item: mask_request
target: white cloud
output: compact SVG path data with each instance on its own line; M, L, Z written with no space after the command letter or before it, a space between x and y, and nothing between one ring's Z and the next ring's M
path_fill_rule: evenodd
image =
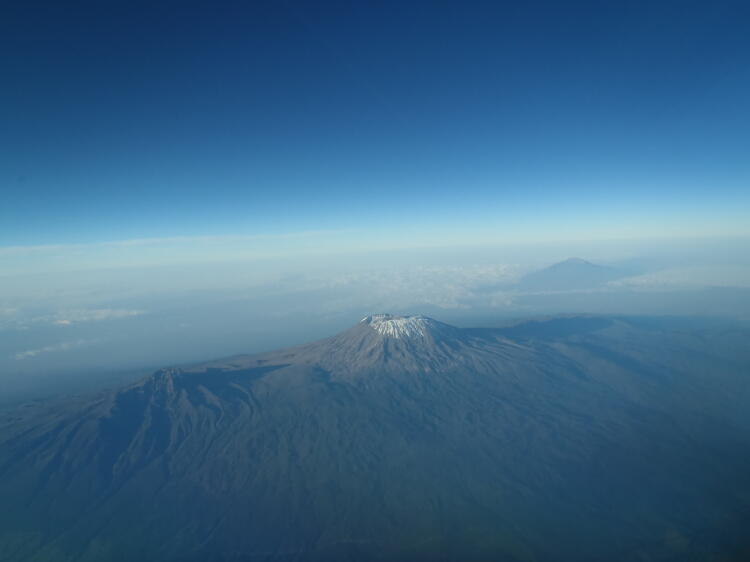
M253 260L318 252L319 248L326 248L349 244L351 231L331 230L320 230L270 234L223 236L195 236L135 239L76 244L57 244L29 246L0 246L0 279L7 277L77 271L194 264L209 263L237 260Z
M329 277L295 279L296 287L307 289L333 289L341 295L326 304L329 308L364 307L372 311L403 309L427 306L448 309L468 308L479 305L501 306L509 301L503 297L502 287L507 286L517 280L522 269L515 265L502 264L498 265L476 265L457 267L413 267L367 270Z
M89 322L128 318L145 314L146 312L142 310L102 308L92 309L70 310L58 312L51 321L55 324L60 325L69 325L74 323Z
M70 326L76 324L129 318L144 315L148 311L137 309L102 308L80 309L65 309L46 314L42 314L26 311L20 308L6 309L0 309L0 328L21 330L36 326L50 325L61 326Z
M80 340L69 341L34 349L27 350L15 353L14 357L18 361L25 360L43 354L68 351L74 349L88 346L96 342L96 340L92 340L78 339Z
M694 289L702 287L732 287L745 288L750 287L750 266L740 265L714 265L710 266L696 266L673 268L669 268L641 275L626 278L610 282L609 286L616 289L651 290L661 290Z

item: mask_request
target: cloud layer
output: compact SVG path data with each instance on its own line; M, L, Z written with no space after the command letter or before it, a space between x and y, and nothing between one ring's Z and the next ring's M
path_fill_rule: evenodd
M93 340L77 339L79 340L68 341L28 350L17 352L14 357L18 361L20 361L35 357L42 354L64 352L88 346L96 342Z

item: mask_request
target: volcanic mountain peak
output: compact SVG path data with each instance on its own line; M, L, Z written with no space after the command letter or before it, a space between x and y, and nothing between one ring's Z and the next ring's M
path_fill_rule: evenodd
M452 327L427 317L421 315L407 316L400 316L389 314L378 314L364 317L360 323L366 324L384 337L399 339L407 339L424 338L430 335L434 336L439 333L445 332L452 329Z
M90 398L72 398L0 413L0 561L86 562L242 560L288 562L403 561L449 559L523 560L666 560L749 559L736 545L746 545L750 499L737 493L750 489L750 423L746 416L748 331L739 329L729 345L727 330L673 333L653 319L632 320L577 316L540 319L500 329L462 329L420 316L377 315L325 340L252 356L237 356L184 369L166 368L134 385ZM690 542L665 543L665 529Z

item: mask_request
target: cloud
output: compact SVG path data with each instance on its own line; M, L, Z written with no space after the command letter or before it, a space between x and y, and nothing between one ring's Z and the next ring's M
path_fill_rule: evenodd
M694 289L704 287L723 287L750 288L750 266L742 265L714 265L710 266L694 266L674 268L669 268L644 274L613 281L608 284L611 288L651 291L663 290Z
M161 246L205 244L214 245L262 240L313 238L324 236L345 234L351 232L350 230L309 230L283 233L246 235L181 236L125 239L86 243L54 244L0 246L0 257L16 255L55 252L66 252L97 248L102 249L110 249L119 247L140 246Z
M79 348L88 346L96 342L98 340L94 340L78 339L80 340L69 341L34 349L27 350L15 353L14 357L18 361L20 361L35 357L42 354L59 352L63 352Z
M238 260L257 260L315 252L322 248L341 246L351 246L351 230L318 230L267 234L223 236L195 236L133 239L74 244L57 244L26 246L0 246L0 278L24 275L45 274L55 272L77 271L210 263Z
M9 309L0 309L0 329L26 329L36 326L52 325L57 326L70 326L76 324L124 319L144 315L147 311L138 309L101 308L81 309L65 309L47 314L34 314L19 308Z
M101 308L97 309L92 309L70 310L58 312L51 320L52 323L59 325L69 325L74 323L93 322L126 318L143 315L147 312L143 310Z
M325 289L336 292L337 297L328 301L329 308L364 307L370 310L397 310L425 306L447 309L463 309L480 305L501 306L509 301L503 290L517 280L522 269L517 265L500 264L496 265L475 265L456 267L412 267L363 271L328 277L295 279L295 284L306 290Z

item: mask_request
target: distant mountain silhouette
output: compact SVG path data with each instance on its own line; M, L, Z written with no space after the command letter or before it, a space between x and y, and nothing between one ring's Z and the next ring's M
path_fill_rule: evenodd
M600 287L613 280L624 277L628 274L615 268L595 264L579 258L571 258L537 271L532 272L524 276L519 283L518 288L527 291L559 291L582 290Z
M303 346L188 367L163 369L135 384L107 394L24 407L0 418L0 558L4 561L191 561L492 560L526 561L739 560L750 553L750 437L747 330L667 330L661 324L602 317L555 318L522 323L501 330L461 329L421 316L404 317L371 315L341 334Z

